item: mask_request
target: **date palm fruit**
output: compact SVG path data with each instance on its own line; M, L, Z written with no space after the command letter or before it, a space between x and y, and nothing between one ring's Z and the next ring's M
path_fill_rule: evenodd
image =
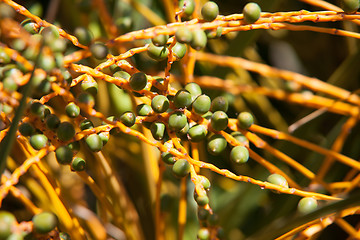
M100 151L102 149L103 145L101 138L96 134L92 134L88 136L87 136L85 140L85 141L87 145L91 151L96 152Z
M30 144L35 150L39 150L47 146L48 139L45 135L41 134L34 134L36 135L32 135L29 140Z
M35 215L32 219L33 225L35 232L42 234L45 234L51 231L56 227L58 223L58 219L56 215L50 212L42 212L40 213Z
M306 214L311 212L315 210L317 207L318 206L317 201L315 198L311 197L305 197L301 199L298 204L298 211L303 214Z
M203 93L202 92L201 88L198 84L194 82L189 82L191 83L186 84L185 89L189 92L190 92L192 100L193 101L199 96Z
M59 127L58 127L56 132L59 139L60 140L65 142L71 140L75 135L75 130L73 125L69 122L65 122L67 121L60 123Z
M147 78L146 74L142 72L138 72L136 73L135 73L130 77L129 82L130 86L133 90L138 91L143 90L146 86L148 81Z
M276 174L270 174L272 175L268 176L267 181L273 184L288 188L289 186L287 181L282 175L278 174L274 173Z
M208 39L213 39L221 37L223 28L220 26L215 29L211 29L205 30L206 35Z
M241 143L245 144L246 145L250 144L249 143L248 139L240 132L232 132L231 135L232 136L238 141Z
M205 3L201 9L201 14L204 20L208 22L215 20L219 13L219 8L217 4L214 2L210 1L206 3Z
M24 136L30 136L34 134L35 133L35 129L32 124L28 122L25 122L19 125L19 132Z
M82 27L78 27L74 30L74 34L82 45L89 45L91 43L92 39L93 38L91 32L86 28Z
M107 47L102 43L94 43L90 45L90 51L95 58L99 60L105 59L109 51Z
M254 120L252 114L248 112L241 112L238 116L237 118L238 122L240 128L244 129L248 129L254 122Z
M186 89L182 89L178 91L174 97L173 101L176 108L185 108L190 106L192 102L192 99L190 91L189 93Z
M212 136L211 136L208 142L207 147L208 152L213 155L218 155L222 153L226 148L227 146L227 142L225 138L221 135L220 134L216 134Z
M210 231L206 228L202 227L204 228L199 229L197 234L197 238L200 240L209 240L210 238Z
M195 4L194 0L180 0L179 3L179 7L180 11L182 8L185 17L188 17L192 15L195 9Z
M214 98L211 103L210 111L213 112L220 111L227 112L228 108L228 100L223 96L219 96L215 98Z
M193 101L192 106L192 110L196 113L200 115L202 115L208 112L210 108L211 104L211 100L210 97L204 94L199 96Z
M175 157L170 153L168 152L162 152L161 155L163 162L170 165L174 164L176 161Z
M164 46L166 45L169 38L169 35L165 34L160 34L162 35L158 35L153 38L152 37L152 42L154 45L159 47L160 46Z
M204 176L200 175L197 176L200 178L200 181L203 186L205 190L209 190L211 186L211 184L209 180L209 179Z
M190 163L185 159L178 159L174 164L172 168L172 171L174 175L180 178L187 176L190 172Z
M230 155L230 157L231 161L232 161L239 164L246 163L248 161L249 157L249 152L247 148L243 146L236 146L231 150Z
M199 206L203 207L204 206L208 204L209 202L209 198L205 195L201 196L197 196L197 195L196 193L195 200Z
M187 27L183 26L178 28L175 33L175 38L177 42L182 43L190 43L192 39L193 36L191 30Z
M251 2L247 4L246 4L243 10L244 19L247 23L251 24L256 22L260 17L261 9L257 3Z
M73 156L73 152L69 146L67 145L63 145L65 146L58 147L55 152L56 158L59 164L70 164L72 160Z
M154 97L151 102L151 106L154 112L158 113L162 113L168 110L168 109L170 105L169 101L167 97L163 95L158 95Z
M80 113L80 109L79 106L78 106L73 102L69 103L65 108L65 111L68 117L73 118L74 118L78 117Z
M181 59L185 56L187 49L187 48L186 44L181 43L177 42L172 48L171 50L172 50L174 56L175 56L177 60Z
M121 115L119 119L124 125L128 127L132 127L135 123L136 119L136 117L134 113L130 111L126 111L128 112L125 112Z
M226 129L228 124L228 117L226 113L222 111L217 111L213 113L211 117L211 121L210 123L212 128L217 131L221 131Z
M207 130L205 126L201 125L195 125L190 128L187 133L188 135L189 140L193 142L199 142L205 139L207 134Z
M93 107L95 105L95 101L94 97L90 94L86 92L83 92L79 94L77 98L78 102L88 105L90 106L88 107Z
M147 50L148 56L157 61L161 61L167 58L169 53L169 51L167 47L161 46L156 46L152 43L151 42L148 46Z
M344 11L344 12L348 13L352 13L356 12L359 8L360 7L359 4L360 6L359 0L341 0L341 7Z
M205 31L201 29L197 29L192 32L192 39L190 43L190 45L193 49L197 50L201 50L202 49L206 46L207 42L207 37Z
M12 213L5 211L0 211L0 240L6 240L12 233L12 226L16 223L16 219L14 215Z
M94 128L94 126L91 120L87 119L84 119L80 124L79 126L81 130L85 130Z
M136 115L141 116L148 116L152 111L152 110L151 106L150 106L146 104L140 104L136 106Z
M72 160L71 165L71 169L74 171L84 171L86 168L86 162L83 158L77 157L76 157Z
M97 94L98 90L98 83L92 78L86 78L82 81L81 82L81 86L82 90L88 93L89 93L94 96Z
M153 122L150 127L150 130L154 139L158 140L162 140L164 138L165 132L165 124L160 122Z
M56 130L59 126L61 121L60 120L55 114L51 114L47 115L45 119L45 123L48 129L49 128L51 130Z
M174 112L176 113L171 114L169 118L168 123L170 130L175 131L179 131L185 127L188 122L187 123L187 118L183 113L179 112Z

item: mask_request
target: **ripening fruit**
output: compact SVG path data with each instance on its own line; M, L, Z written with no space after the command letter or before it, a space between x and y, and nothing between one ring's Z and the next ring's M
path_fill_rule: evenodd
M109 140L110 136L110 133L108 132L101 132L99 133L98 134L98 135L100 138L102 142L103 146L105 146Z
M257 3L251 2L247 4L246 4L243 10L244 19L247 23L251 24L256 22L260 17L261 9Z
M28 122L25 122L20 125L19 126L19 132L24 136L30 136L34 134L35 133L35 129L32 125L32 124Z
M207 147L208 152L213 155L218 155L222 153L226 148L227 146L227 142L225 138L221 135L220 134L216 134L211 137L208 142Z
M41 119L43 119L45 116L45 107L42 103L38 102L33 102L30 106L30 112L35 115L39 117Z
M318 206L317 201L315 198L311 197L305 197L301 199L298 204L298 211L302 213L302 214L306 214L311 212L315 210L317 207Z
M89 93L94 96L97 94L98 90L98 83L92 78L86 78L82 81L81 82L81 86L82 90L88 93Z
M210 123L212 128L217 131L221 131L226 129L228 124L228 117L226 113L222 111L216 111L211 117L211 121Z
M200 115L202 115L208 112L210 108L211 104L211 100L210 97L204 94L199 96L193 101L192 106L192 110L196 113Z
M201 14L204 20L208 22L215 20L219 13L219 9L217 4L215 2L210 1L206 3L205 3L202 8L201 10Z
M12 213L5 211L0 211L0 240L4 240L8 238L11 235L12 231L11 229L14 224L16 223L16 219L14 215Z
M92 44L91 44L90 48L89 48L92 54L96 59L100 60L105 59L109 51L107 47L102 43L94 43Z
M198 233L197 234L197 238L200 240L209 240L210 238L210 231L206 228L202 227L204 228L199 229Z
M76 157L72 160L71 165L71 169L74 171L84 171L86 168L86 162L83 158L77 157Z
M187 49L187 48L186 44L183 44L178 42L176 43L175 44L171 50L172 50L173 54L176 58L177 60L181 59L185 56Z
M205 31L201 29L197 29L192 32L192 39L190 43L190 45L193 49L197 50L201 50L202 49L206 46L207 42L207 37Z
M136 117L134 113L130 111L126 112L124 112L120 117L119 119L124 125L128 127L132 127L135 123L136 119Z
M29 140L30 144L35 150L39 150L45 147L46 147L48 139L45 135L41 134L34 134L36 135L32 135Z
M205 139L207 134L207 130L205 126L201 125L195 125L189 129L187 133L188 135L189 140L193 142L199 142Z
M232 136L238 141L241 143L244 143L246 145L250 144L249 143L248 139L240 132L232 132L231 135Z
M170 130L175 131L179 131L185 127L188 122L187 123L187 118L183 113L179 112L174 112L176 113L171 114L169 118L168 123Z
M168 152L162 152L161 155L163 162L170 165L174 164L176 161L175 157L170 153Z
M169 101L167 97L163 95L158 95L154 97L151 102L151 106L154 111L154 112L158 113L162 113L168 110L168 109L170 105Z
M62 165L69 164L70 164L72 160L73 156L73 152L69 146L67 145L63 146L62 146L56 149L55 154L56 154L56 158L59 164L64 164Z
M208 39L213 39L221 37L223 28L220 26L215 29L211 29L205 30L206 35Z
M180 10L183 9L184 16L187 17L191 16L193 13L195 9L195 4L194 0L180 0L179 3L179 8Z
M287 180L281 175L279 174L274 173L276 174L270 174L272 175L268 176L267 181L273 184L288 188L289 187L288 184Z
M59 139L60 140L65 142L71 140L75 135L75 130L73 125L69 122L65 122L67 121L60 123L59 127L58 127L56 132Z
M81 130L85 130L94 128L94 126L91 120L87 119L84 119L80 124L79 126Z
M352 13L356 12L359 8L360 7L359 0L342 0L341 3L341 7L344 11L344 12L348 13Z
M73 102L69 103L65 108L65 111L68 117L73 118L74 118L78 117L80 113L80 109L79 106L78 106Z
M36 23L32 22L32 20L28 18L21 22L21 24L25 30L31 34L35 34L38 33L38 30L36 26Z
M187 140L187 135L189 128L189 124L187 123L184 128L183 127L180 131L176 132L176 135L180 138L184 140Z
M153 122L150 127L150 130L154 139L158 140L162 140L164 138L165 132L165 124L160 122Z
M176 108L185 108L190 106L192 102L192 98L190 92L189 93L186 89L182 89L178 91L174 97L174 99L173 101Z
M174 175L180 178L187 176L190 172L190 163L185 159L178 159L174 164L172 168L172 173L173 171Z
M51 114L47 115L45 119L45 123L48 129L49 128L51 130L56 130L59 126L61 121L60 120L55 114Z
M86 28L82 27L77 27L74 32L74 34L82 45L89 45L91 43L92 39L92 35L90 31Z
M154 45L159 47L160 46L164 46L166 45L169 38L169 35L165 34L161 35L158 35L153 38L152 37L152 42Z
M240 126L240 128L244 129L248 129L254 122L254 120L252 114L248 112L241 112L238 116L237 118L239 126Z
M150 43L147 49L148 56L157 61L161 61L167 58L169 53L169 51L167 47L161 46L156 46L152 43Z
M152 111L152 110L151 106L150 106L146 104L140 104L136 106L136 115L141 116L148 116Z
M209 190L211 186L211 184L209 180L209 179L204 176L200 175L197 176L200 178L200 181L203 186L205 190Z
M126 79L124 80L129 80L131 76L130 75L130 74L124 71L116 71L113 75L113 77L117 78L115 77Z
M236 146L231 150L230 155L230 157L231 161L232 161L239 164L248 162L249 156L249 152L247 148L243 146Z
M198 84L194 82L192 82L188 83L185 87L185 89L189 92L190 92L192 100L193 101L199 96L203 93L202 92L201 88Z
M33 225L35 232L42 234L45 234L51 231L57 226L58 220L57 216L54 214L50 212L41 212L43 213L36 214L32 219Z
M228 108L228 100L223 96L218 96L212 100L211 105L210 111L213 112L220 111L227 112Z
M135 73L130 77L129 82L130 86L133 90L138 91L143 90L146 86L148 81L147 78L146 74L142 72L138 72L136 73Z
M79 141L75 141L68 144L69 147L73 152L75 155L80 149L80 143Z
M187 27L183 26L184 27L180 27L176 30L175 35L176 41L180 43L190 43L192 39L192 34L191 30Z
M79 94L77 98L78 102L83 103L89 105L89 107L93 107L95 105L95 101L94 97L90 94L86 92L83 92Z
M87 145L91 151L96 152L100 151L102 149L103 145L101 138L96 134L92 134L88 136L87 136L85 140L85 141Z
M195 196L195 200L199 206L204 206L209 203L209 198L205 195L203 196Z

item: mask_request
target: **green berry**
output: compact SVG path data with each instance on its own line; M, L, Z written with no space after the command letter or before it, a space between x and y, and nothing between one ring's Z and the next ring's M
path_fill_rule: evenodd
M44 40L46 44L50 45L51 43L52 42L60 37L59 32L55 26L47 26L49 27L42 28L40 32L40 33L43 37Z
M223 28L219 26L220 27L218 27L215 29L211 29L205 30L206 35L208 39L213 39L221 37Z
M62 146L56 149L55 154L56 154L56 158L59 164L64 164L62 165L70 164L72 160L73 156L73 152L69 146L65 145L66 146Z
M95 43L91 45L89 49L94 57L99 60L105 59L108 54L109 51L107 47L102 43Z
M71 140L75 135L75 130L73 125L69 122L65 122L67 121L60 123L59 127L58 127L56 132L59 139L60 140L65 142Z
M64 232L60 232L59 235L60 240L71 240L71 239L69 234Z
M182 89L178 91L174 97L174 99L173 101L176 108L185 108L190 106L192 102L191 93L184 89Z
M101 138L96 134L92 134L88 136L87 136L85 140L85 141L87 145L91 151L96 152L100 151L102 149L103 145Z
M71 169L74 171L84 171L86 168L86 162L83 158L77 157L76 157L72 160L71 165Z
M180 178L187 176L190 172L190 163L185 159L178 159L174 164L172 168L172 173L173 171L174 175Z
M9 55L5 52L3 47L0 47L0 63L3 64L9 64L11 61L11 59Z
M169 51L167 47L159 46L155 46L154 44L150 43L147 49L148 56L157 61L161 61L167 58L169 53Z
M342 0L341 3L341 7L344 11L344 12L348 13L352 13L356 12L359 8L360 7L359 0Z
M3 82L2 80L4 90L8 91L9 92L13 92L17 90L18 88L18 86L15 81L14 78L10 77L7 77L3 79Z
M151 106L150 106L146 104L138 104L140 105L136 106L136 115L141 116L148 116L152 111L152 110Z
M200 181L203 186L205 190L209 190L211 186L211 184L208 178L204 177L206 176L199 175L198 177L200 178Z
M206 46L207 42L207 37L205 31L201 29L197 29L192 32L192 39L190 43L190 45L193 49L197 50L201 50L202 49Z
M67 45L67 43L66 39L62 38L57 38L59 39L56 39L52 42L50 44L50 48L51 48L53 52L59 53L63 53L66 49Z
M86 78L81 82L81 86L82 90L88 93L89 93L94 96L97 94L98 90L98 84L94 79L90 78Z
M176 161L175 157L170 153L168 152L162 152L161 155L163 162L170 165L174 164Z
M47 115L45 119L45 123L48 129L49 128L51 130L55 130L59 127L60 123L60 119L54 114L51 114Z
M248 112L241 112L238 116L237 118L239 126L240 126L240 128L244 129L248 129L254 122L254 120L252 114Z
M46 147L48 139L45 135L41 134L35 134L30 137L29 141L31 145L35 150L39 150L45 147Z
M68 144L69 147L73 152L75 155L80 149L80 143L79 141L75 141Z
M200 240L209 240L210 238L210 231L206 228L203 228L199 229L199 230L197 234L197 238Z
M202 93L201 87L196 83L194 82L190 82L192 83L188 83L185 87L185 89L189 92L190 92L192 99L193 102L197 97L201 95Z
M158 35L153 38L152 37L152 42L154 45L159 47L160 46L164 46L166 45L169 38L169 35L165 34L161 35Z
M188 122L187 123L187 118L183 113L179 112L174 112L176 113L171 114L169 118L168 123L170 130L175 131L179 131L185 127Z
M187 123L184 128L183 127L180 131L176 132L176 135L180 138L184 140L187 140L187 135L189 128L190 128L188 123Z
M122 78L126 80L129 80L131 76L130 75L130 74L124 71L116 71L113 75L113 77Z
M202 115L208 112L210 108L211 104L211 100L210 97L204 94L197 97L192 104L192 110L196 113L200 115Z
M25 122L20 125L19 126L19 132L24 136L30 136L34 134L35 133L35 129L32 125L32 124L28 122Z
M211 122L210 123L212 128L216 131L221 131L226 129L228 124L228 117L226 113L222 111L217 111L212 115L211 120Z
M79 94L77 98L78 102L89 105L89 107L93 107L95 105L95 101L94 97L90 94L86 92L83 92Z
M110 135L109 132L102 132L98 133L98 135L100 138L102 142L103 146L105 146L109 140Z
M208 152L213 155L218 155L220 154L226 149L227 143L226 139L221 135L220 134L216 134L211 137L208 142L207 147Z
M74 34L82 45L89 45L91 43L92 39L93 38L91 33L87 28L81 27L77 27L74 32Z
M80 108L74 103L73 102L69 103L65 108L65 111L68 117L73 118L75 118L79 116L80 112Z
M51 231L57 226L58 220L56 215L50 212L41 212L43 213L36 214L32 219L33 225L35 232L42 234L45 234Z
M315 210L317 207L318 206L317 201L315 198L311 197L305 197L301 199L298 204L298 211L303 214L306 214L311 212Z
M56 67L56 64L55 59L53 55L47 55L41 54L40 58L39 59L39 66L44 70L48 72L49 72Z
M207 220L207 219L209 215L209 211L207 209L203 208L198 208L198 218L200 221L204 221Z
M212 100L211 105L210 111L213 112L220 111L227 112L228 108L228 101L225 97L221 96L219 96Z
M11 231L12 226L16 223L16 219L14 215L12 213L5 211L0 211L0 240L6 240L12 233L12 229Z
M281 175L279 174L270 174L272 175L268 176L267 181L273 184L288 188L289 187L288 184L287 180Z
M130 32L134 24L133 18L132 18L129 16L119 17L115 22L116 26L119 28L122 33L125 33Z
M195 200L199 206L204 206L208 204L209 202L209 198L205 195L203 196L197 196L196 195Z
M261 11L261 9L257 3L251 2L247 4L246 4L243 10L244 19L247 23L251 24L256 22L260 17Z
M158 95L154 97L151 102L151 106L154 111L154 112L158 113L162 113L167 111L170 105L169 101L167 97L163 95Z
M120 117L119 119L124 125L128 127L132 127L135 123L136 119L136 117L134 113L130 111L126 112L124 112Z
M38 30L35 23L29 18L21 22L21 24L25 30L31 34L35 34L38 33Z
M249 156L249 152L247 148L243 146L236 146L231 150L230 155L230 157L231 161L232 161L239 164L248 162Z
M35 115L39 117L41 119L43 119L45 116L45 107L42 103L38 102L33 102L30 106L30 112Z
M188 137L190 141L195 142L199 142L205 139L207 134L207 130L205 126L201 125L196 125L192 127L188 130Z
M241 143L246 144L244 145L248 145L249 142L247 138L240 132L232 132L231 135L232 136L238 141Z
M151 124L150 129L151 132L153 137L154 137L154 139L158 140L162 140L164 138L165 132L165 124L160 122L155 122Z
M185 56L187 49L187 48L186 44L183 44L178 42L176 43L175 44L172 49L173 54L178 60L183 58Z
M195 4L194 0L180 0L179 2L179 6L180 10L183 9L184 16L187 17L191 16L193 13L195 9Z
M136 73L135 73L130 77L129 82L131 88L136 91L139 91L145 88L148 82L146 74L142 72L138 72Z
M201 9L201 14L204 20L208 22L215 20L219 13L219 9L217 4L214 2L210 1L206 3L205 3Z
M87 119L84 119L80 124L79 126L81 130L85 130L94 128L94 126L91 120Z
M184 27L180 27L176 30L175 35L176 41L180 43L190 43L192 39L193 36L191 31L188 27L182 26Z

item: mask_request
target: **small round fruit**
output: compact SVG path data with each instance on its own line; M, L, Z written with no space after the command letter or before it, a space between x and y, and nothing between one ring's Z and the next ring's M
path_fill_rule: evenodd
M342 0L341 3L341 7L344 11L344 12L348 13L352 13L356 12L359 8L360 7L359 0Z
M260 17L261 11L261 9L257 3L251 2L247 4L246 4L243 10L244 19L247 23L251 24L256 22Z
M16 220L15 216L11 213L6 211L0 211L0 240L4 240L8 238L11 234L12 232L11 227L12 229L13 224L15 224Z
M184 89L182 89L178 91L174 97L174 99L173 101L176 108L185 108L190 106L192 102L191 93Z
M49 128L51 130L56 130L59 126L61 121L60 120L55 114L51 114L47 115L45 119L45 123L48 129Z
M204 176L200 175L197 176L200 178L200 181L203 186L205 190L209 190L211 186L211 184L209 180L209 179Z
M306 214L311 212L315 210L317 207L318 206L317 201L315 198L311 197L305 197L301 199L298 204L298 211L302 213L302 214Z
M36 23L32 22L32 20L28 18L21 22L21 24L25 30L31 34L35 34L38 33L38 28L36 27Z
M87 145L91 151L96 152L100 151L102 149L103 145L101 138L96 134L92 134L87 137L86 137L85 141Z
M206 3L205 3L201 9L201 14L204 20L208 22L215 20L219 13L219 9L217 4L214 2L210 1Z
M147 78L146 74L142 72L138 72L136 73L135 73L130 77L129 82L130 86L133 90L138 91L143 90L146 86L148 81Z
M30 136L34 134L35 133L35 129L32 125L32 124L28 122L25 122L20 125L19 126L19 132L24 136Z
M169 35L165 34L161 35L158 35L153 38L152 37L152 42L154 45L159 47L160 46L164 46L166 45L169 38Z
M81 86L82 90L88 93L89 93L94 96L97 94L98 90L98 84L94 79L90 78L86 78L82 81L81 82Z
M185 159L178 159L174 164L172 168L172 173L173 171L174 175L180 178L187 176L190 172L190 163Z
M170 153L168 152L162 152L161 155L163 162L170 165L174 164L176 161L175 157Z
M150 43L147 49L148 56L157 61L161 61L167 58L169 53L169 51L167 47L159 46L155 46L154 44Z
M119 119L124 125L128 127L132 127L135 123L136 119L136 117L134 113L130 111L126 112L124 112L120 117Z
M42 103L38 102L33 102L30 106L30 112L35 115L39 117L41 119L43 119L45 116L45 107Z
M199 230L197 234L197 238L200 240L209 240L210 238L210 231L206 228L203 228L199 229Z
M187 123L184 128L183 127L180 131L176 132L176 135L180 138L184 140L187 140L187 135L189 128L189 124Z
M206 35L208 39L212 39L219 38L221 37L223 28L220 26L215 29L213 29L205 30Z
M130 75L130 74L124 71L116 71L113 75L113 77L122 78L126 80L129 80L131 76Z
M249 143L248 139L240 132L232 132L231 135L232 136L238 141L241 143L244 143L246 145L250 144Z
M90 94L86 92L83 92L78 95L77 100L81 103L83 103L89 105L91 107L93 107L95 105L95 101L94 97Z
M59 164L64 164L62 165L70 164L72 160L73 156L73 152L69 146L67 145L63 146L62 146L56 149L55 154L56 154L56 158Z
M273 184L288 188L289 187L288 184L287 180L281 175L279 174L274 173L276 174L270 174L272 175L268 176L267 181Z
M188 17L192 15L195 9L195 4L194 0L181 0L179 1L179 5L180 11L182 8L185 17Z
M188 27L182 26L184 27L180 27L176 30L175 35L176 41L180 43L190 43L192 39L193 36L191 31Z
M176 112L172 114L171 114L169 118L168 123L170 130L178 132L179 131L185 127L188 122L187 121L187 116L180 112Z
M86 162L83 158L77 157L76 157L72 160L71 165L71 169L74 171L84 171L86 168Z
M252 114L248 112L241 112L238 116L237 118L239 126L240 126L240 128L244 129L248 129L254 122L254 120Z
M141 116L148 116L152 111L152 110L151 106L150 106L146 104L140 104L136 106L136 115Z
M226 129L228 124L228 117L226 113L222 111L217 111L212 115L211 120L211 122L210 123L212 128L217 131L221 131Z
M81 130L85 130L94 128L94 126L91 120L87 119L84 119L80 124L79 126Z
M48 139L45 135L41 134L36 134L31 136L29 141L31 145L35 150L39 150L45 147L46 147Z
M43 213L36 214L32 219L33 225L35 232L42 234L45 234L51 231L57 226L58 220L57 216L54 214L50 212L41 212Z
M162 113L168 110L168 109L170 105L169 101L167 97L163 95L158 95L154 97L151 102L151 106L154 111L154 112L158 113Z
M90 50L92 54L96 59L100 60L105 59L109 51L107 47L102 43L94 43L90 46Z
M74 34L82 45L89 45L91 43L92 39L92 35L90 31L86 28L82 27L77 27L74 32Z
M162 140L164 138L165 132L165 124L160 122L155 122L151 124L150 129L151 132L153 137L154 137L154 139L158 140Z
M102 142L103 146L105 146L109 140L110 136L110 133L108 132L101 132L99 133L98 134L98 135L100 138Z
M203 196L197 196L196 195L195 200L199 206L204 206L208 204L209 202L209 198L205 195Z
M192 110L196 113L200 115L202 115L208 112L210 108L211 104L211 100L210 97L204 94L197 97L192 104Z
M65 108L65 111L68 117L73 118L74 118L78 117L80 113L80 109L79 106L78 106L73 102L69 103Z
M73 152L75 155L80 149L80 143L79 141L75 141L68 144L69 147Z
M226 139L221 135L219 134L215 134L217 135L213 135L209 140L207 145L207 149L210 154L215 155L215 156L220 154L226 149L227 143Z
M188 135L189 140L193 142L199 142L205 139L207 134L207 130L205 126L201 125L195 125L189 129L187 133Z
M67 121L60 123L59 127L58 127L56 132L59 139L60 140L65 142L71 140L75 135L75 130L73 125L69 122L65 122Z
M211 105L210 111L213 112L220 111L227 112L228 108L228 103L227 99L223 96L219 96L212 100Z
M197 50L201 50L202 49L206 46L207 42L207 37L205 31L201 29L197 29L192 32L192 41L191 39L190 45L193 49Z
M202 92L201 88L198 84L194 82L192 82L188 83L185 87L185 89L189 92L190 92L192 100L193 101L199 96L203 93Z
M209 211L207 209L203 208L198 208L198 212L197 216L198 214L198 219L201 221L206 221L209 215Z
M175 44L171 50L172 50L173 54L176 58L177 60L181 59L185 56L187 49L187 48L186 44L183 44L178 42L176 43Z
M232 161L239 164L246 163L248 161L249 157L249 152L247 148L243 146L236 146L231 150L230 155L230 157L231 161Z

